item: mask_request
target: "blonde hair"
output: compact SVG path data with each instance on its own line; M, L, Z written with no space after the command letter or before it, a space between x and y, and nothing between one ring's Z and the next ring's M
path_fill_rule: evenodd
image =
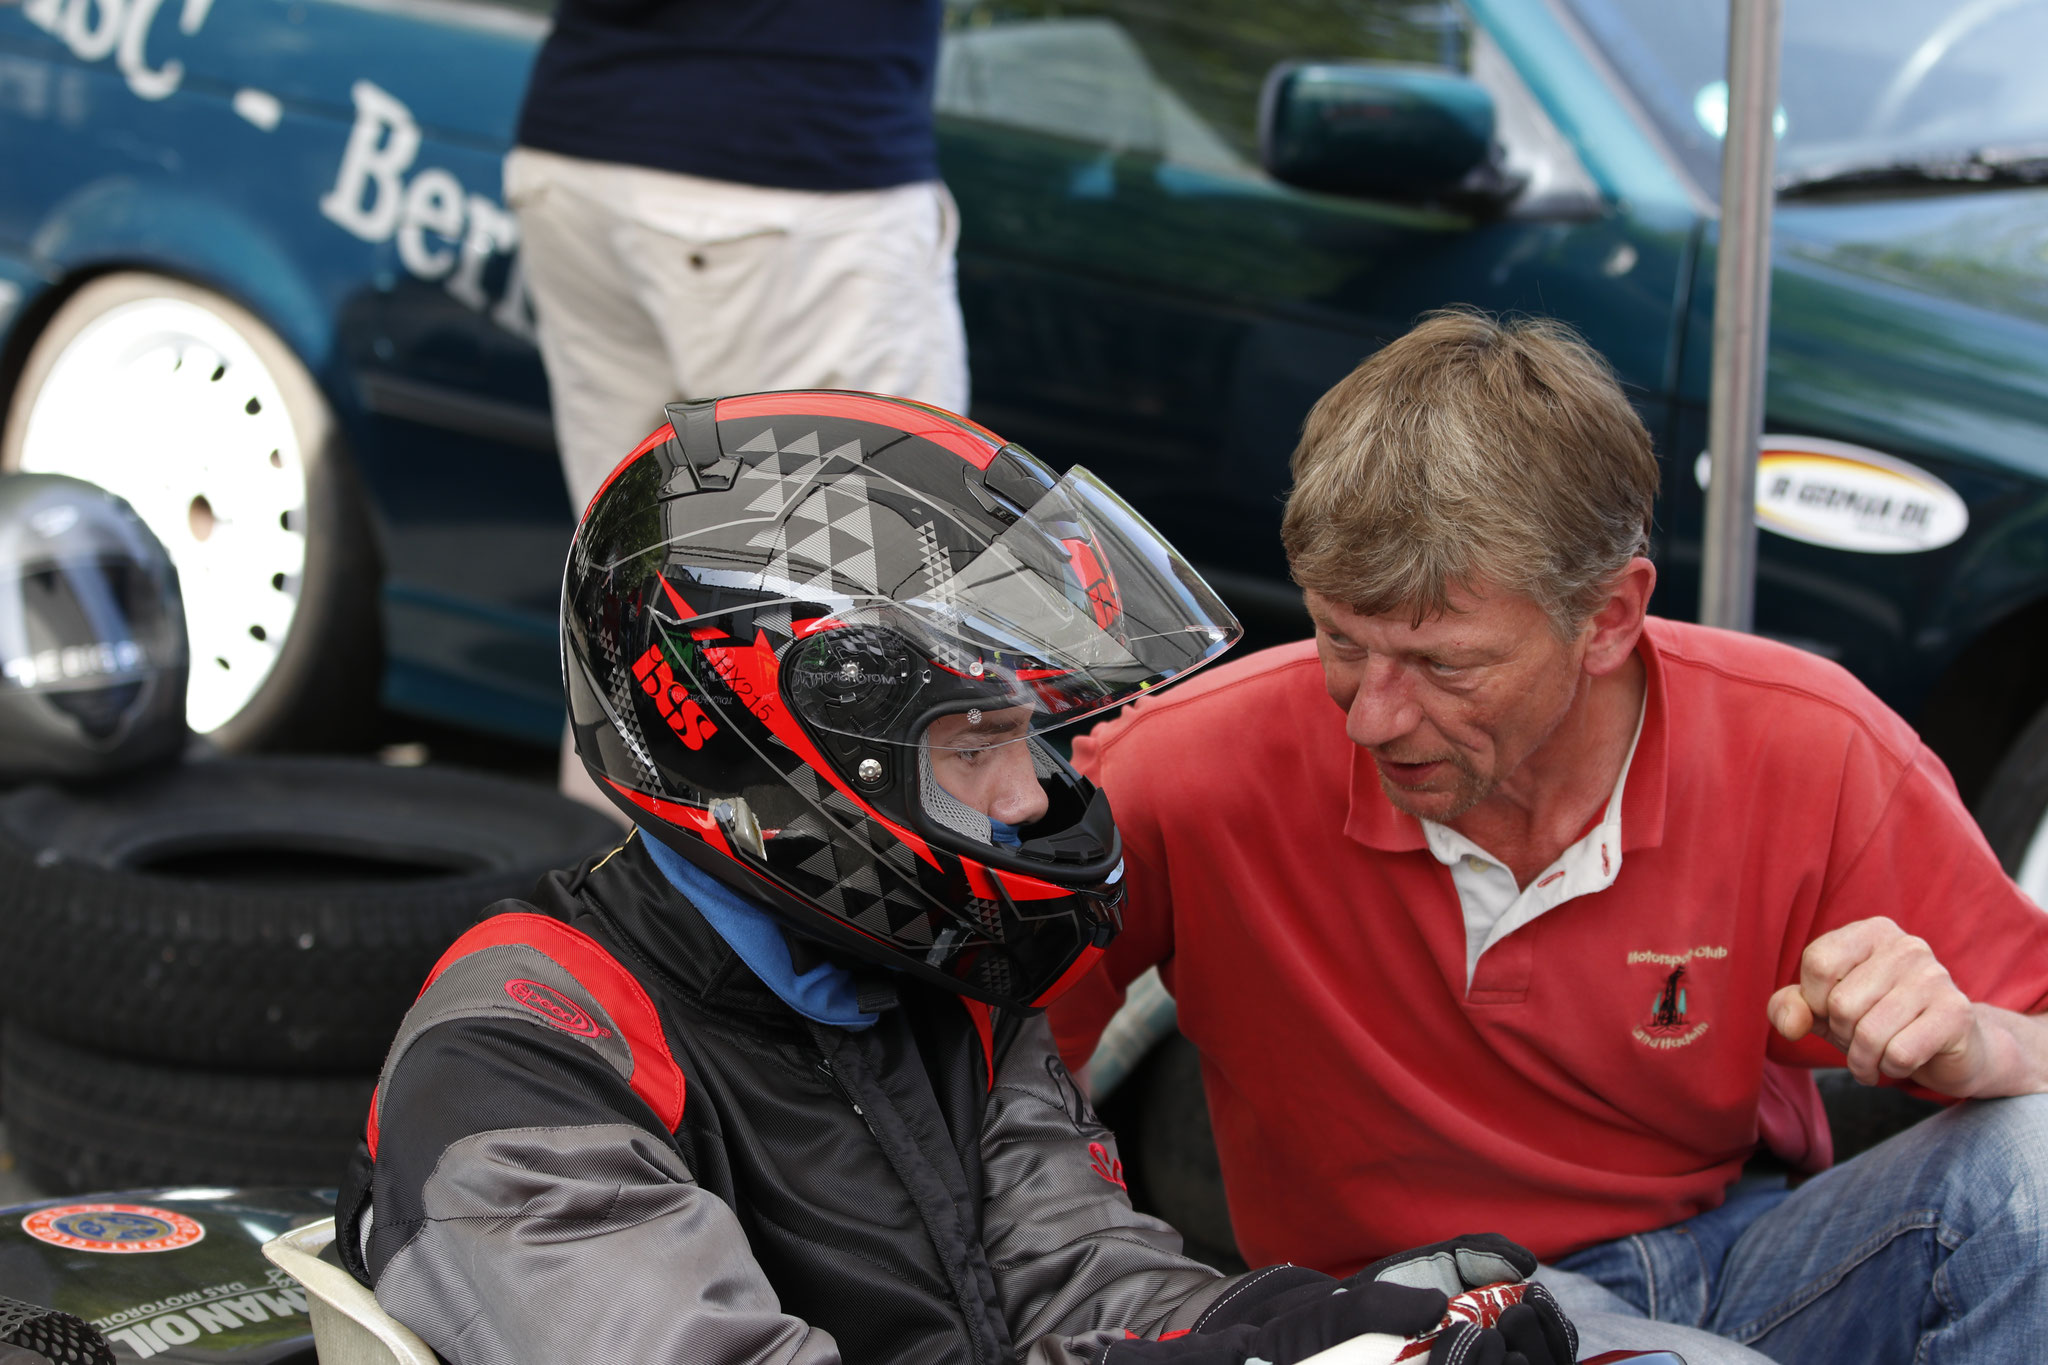
M1565 324L1545 318L1500 321L1473 309L1429 313L1418 326L1365 361L1316 402L1293 458L1294 480L1283 522L1283 542L1296 584L1370 616L1406 609L1416 624L1448 609L1451 590L1485 585L1522 593L1543 607L1560 638L1570 639L1599 606L1614 575L1647 546L1660 472L1646 431L1605 361Z

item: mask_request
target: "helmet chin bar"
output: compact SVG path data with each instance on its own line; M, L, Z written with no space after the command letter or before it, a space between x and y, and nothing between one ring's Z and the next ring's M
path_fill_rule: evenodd
M1076 797L1085 792L1085 803L1079 819L1041 837L1024 840L1019 851L1042 867L1049 863L1066 874L1107 878L1116 872L1122 861L1120 836L1115 826L1107 795L1076 773Z
M932 949L923 954L911 953L871 939L839 919L819 914L806 900L782 886L770 868L727 856L697 838L678 838L661 820L607 789L606 793L646 836L654 837L706 873L730 885L773 912L782 929L811 942L836 959L880 968L996 1008L1035 1014L1040 1008L1009 994L978 985L971 975L948 970L942 965L972 929L965 919L936 937ZM1048 985L1091 948L1105 947L1120 925L1120 915L1111 913L1085 933L1077 932L1069 950L1039 974ZM1001 909L1019 920L1024 915L998 879L993 879ZM753 874L742 884L733 880L735 866L745 866Z

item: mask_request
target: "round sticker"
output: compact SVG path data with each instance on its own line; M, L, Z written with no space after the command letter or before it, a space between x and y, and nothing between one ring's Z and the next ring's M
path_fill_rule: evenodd
M102 1253L125 1254L175 1250L198 1243L206 1234L200 1223L180 1213L149 1206L107 1203L92 1203L46 1208L33 1212L22 1220L22 1229L36 1240L68 1249Z

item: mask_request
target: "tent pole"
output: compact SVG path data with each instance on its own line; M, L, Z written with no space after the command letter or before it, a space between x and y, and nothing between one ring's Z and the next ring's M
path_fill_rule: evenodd
M1731 0L1728 63L1728 117L1724 141L1708 422L1710 465L1702 562L1700 620L1705 624L1742 631L1753 630L1757 541L1755 518L1757 459L1762 430L1771 273L1771 238L1782 16L1781 0Z

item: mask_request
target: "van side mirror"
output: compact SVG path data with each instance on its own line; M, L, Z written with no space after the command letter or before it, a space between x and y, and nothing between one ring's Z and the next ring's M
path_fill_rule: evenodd
M1454 192L1474 172L1489 167L1494 154L1495 108L1491 95L1471 79L1439 69L1382 63L1289 61L1274 66L1264 83L1260 108L1260 153L1265 169L1277 179L1297 187L1336 194L1389 199L1418 199Z

